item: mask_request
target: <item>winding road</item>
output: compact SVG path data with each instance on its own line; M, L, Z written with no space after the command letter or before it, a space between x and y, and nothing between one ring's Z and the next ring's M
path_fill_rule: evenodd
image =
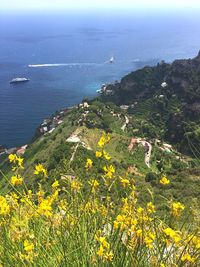
M152 149L152 145L150 143L143 139L139 138L132 138L130 144L128 148L129 152L131 151L135 144L141 144L145 149L145 163L149 169L150 167L150 161Z
M124 131L126 127L129 122L129 120L127 116L125 116L125 122L121 128L122 131Z

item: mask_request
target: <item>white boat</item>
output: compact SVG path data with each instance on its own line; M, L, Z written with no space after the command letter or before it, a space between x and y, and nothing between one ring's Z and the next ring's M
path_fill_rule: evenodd
M114 61L114 57L112 56L109 61L109 63L113 63Z
M10 83L17 83L30 81L30 79L23 77L21 78L15 78L10 81Z

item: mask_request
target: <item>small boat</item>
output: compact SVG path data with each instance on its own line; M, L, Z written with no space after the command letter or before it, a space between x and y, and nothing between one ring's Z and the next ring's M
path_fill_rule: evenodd
M15 78L10 81L10 83L17 83L30 81L30 79L23 77L21 78Z
M109 61L109 63L113 63L114 61L114 57L112 56Z

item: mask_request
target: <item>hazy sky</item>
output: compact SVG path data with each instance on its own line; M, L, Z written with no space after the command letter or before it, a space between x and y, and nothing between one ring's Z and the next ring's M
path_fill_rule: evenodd
M0 0L1 1L0 5L0 9L11 9L9 10L16 9L42 9L46 8L51 9L57 8L58 9L71 9L82 8L86 9L91 8L130 8L141 8L139 9L160 8L164 9L167 8L195 8L200 7L200 0Z

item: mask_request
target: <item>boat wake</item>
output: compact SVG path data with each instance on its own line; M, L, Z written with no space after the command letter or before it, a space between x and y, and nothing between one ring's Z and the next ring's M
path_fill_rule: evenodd
M69 66L81 66L79 67L84 66L95 66L102 65L102 63L57 63L53 64L40 64L28 65L29 68L33 68L48 67L54 67Z

